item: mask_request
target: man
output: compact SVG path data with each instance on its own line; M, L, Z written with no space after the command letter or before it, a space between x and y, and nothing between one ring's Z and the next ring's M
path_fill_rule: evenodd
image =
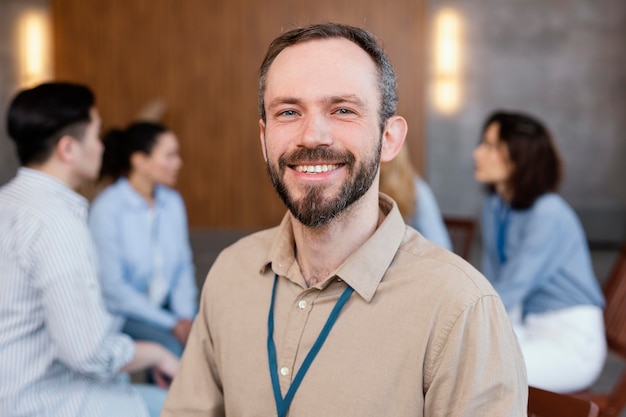
M335 24L323 24L289 31L272 42L262 65L260 80L260 137L269 175L289 210L279 227L247 237L222 252L207 276L201 304L180 368L169 393L162 416L343 416L430 416L526 416L527 385L523 359L500 299L484 278L460 258L424 239L413 229L405 225L394 201L378 192L379 163L391 160L401 149L407 130L406 120L395 114L396 100L395 74L372 35L361 29Z
M87 201L73 190L97 177L103 149L99 139L100 120L92 93L87 87L66 83L49 83L19 92L10 104L7 121L9 135L14 140L22 166L13 180L0 189L0 413L3 417L20 416L139 416L158 415L167 391L153 386L132 388L119 373L155 367L157 379L165 386L164 376L173 376L179 361L161 345L146 342L134 343L128 336L111 332L112 320L105 310L96 273L95 254L86 223Z

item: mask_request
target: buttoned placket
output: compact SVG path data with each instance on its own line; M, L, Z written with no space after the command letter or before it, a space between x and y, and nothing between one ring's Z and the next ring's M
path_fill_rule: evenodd
M316 288L304 289L293 302L286 320L283 340L276 340L278 358L278 372L281 391L283 395L287 392L301 364L318 336L332 309L345 287L342 285L338 286L332 284L341 280L335 279L322 289ZM314 321L315 328L311 328L311 321Z
M314 300L320 295L320 291L312 287L301 292L294 301L292 306L289 310L286 325L285 337L277 347L279 354L279 371L281 391L285 394L289 388L295 372L294 369L298 355L304 356L308 352L300 352L300 346L302 337L311 313L314 307Z

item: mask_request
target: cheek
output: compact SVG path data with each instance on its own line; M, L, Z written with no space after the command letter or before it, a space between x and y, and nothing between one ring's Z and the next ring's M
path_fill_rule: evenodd
M281 151L280 149L284 148L289 141L298 136L298 132L295 126L281 126L270 129L272 130L267 129L264 144L268 154L273 154Z
M91 149L89 153L89 154L91 158L90 159L94 161L98 161L101 159L103 151L103 147L100 145L94 145Z
M272 136L271 138L266 138L263 151L266 158L269 162L276 161L282 154L286 153L286 147L280 146L280 140L276 140L276 136Z
M159 164L159 170L162 174L166 175L170 175L175 169L175 162L166 160Z
M497 162L498 170L505 174L509 174L511 170L511 169L510 165L508 161L504 156L500 155L498 155Z

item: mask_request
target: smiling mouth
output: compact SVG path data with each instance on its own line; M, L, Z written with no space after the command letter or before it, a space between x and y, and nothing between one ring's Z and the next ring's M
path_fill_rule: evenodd
M295 171L305 173L312 174L323 173L331 171L338 169L342 165L338 164L324 164L322 165L297 165L291 166Z

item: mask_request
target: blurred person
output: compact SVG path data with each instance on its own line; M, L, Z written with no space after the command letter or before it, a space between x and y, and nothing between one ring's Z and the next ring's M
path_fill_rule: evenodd
M414 228L429 240L447 249L452 251L452 244L446 227L434 194L429 186L415 171L411 163L407 147L403 146L397 156L391 161L381 164L380 171L380 191L388 195L395 200L402 215L408 225Z
M122 330L136 340L149 340L159 342L180 357L188 337L193 318L197 311L197 292L191 248L189 243L186 210L180 194L173 189L182 163L176 135L161 124L153 122L135 122L124 130L114 129L105 134L101 177L109 177L116 182L104 189L94 200L89 215L89 225L95 241L100 263L100 275L108 310L120 319Z
M363 29L337 24L321 24L287 31L272 42L261 68L259 99L261 147L269 176L288 210L279 226L250 235L221 252L205 280L200 306L181 364L168 395L162 416L340 416L344 417L393 416L526 416L527 390L523 358L502 303L486 279L462 259L427 240L405 224L395 202L379 192L379 163L393 159L402 147L408 127L405 119L395 114L397 100L395 73L373 35Z
M97 177L102 151L99 135L100 121L92 93L86 86L66 83L48 83L18 92L8 108L7 126L9 135L15 142L21 165L15 178L0 189L0 413L3 417L28 416L90 417L95 416L158 416L166 394L166 390L153 386L129 385L127 375L120 373L153 368L156 379L163 388L178 368L178 359L159 344L147 342L134 342L126 335L113 331L113 318L106 312L97 276L96 256L86 223L88 202L74 190Z
M606 354L603 314L604 299L593 270L585 234L576 215L570 206L556 193L561 179L561 163L555 143L548 129L535 118L524 114L498 111L488 117L484 125L482 140L473 154L476 180L487 186L488 194L484 204L481 223L483 246L482 271L500 295L514 325L526 362L529 384L544 389L559 392L577 391L590 386L602 370Z

